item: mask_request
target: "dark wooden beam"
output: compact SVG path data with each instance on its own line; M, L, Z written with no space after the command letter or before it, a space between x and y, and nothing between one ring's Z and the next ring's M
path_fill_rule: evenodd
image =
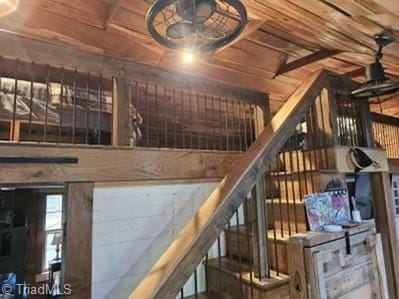
M71 294L68 294L68 298L75 299L91 299L92 267L92 233L93 193L94 183L71 183L66 186L65 208L65 226L63 247L64 267L64 282L70 286Z
M174 181L197 180L213 180L222 178L234 165L241 154L237 153L188 151L184 150L170 150L115 148L85 147L32 145L0 144L0 157L74 157L78 159L78 164L28 164L15 163L2 164L0 168L0 184L15 184L73 182L83 182L87 181L98 182L141 181Z
M162 68L144 64L105 55L90 53L77 49L29 38L8 32L0 31L0 56L7 58L18 59L30 62L31 61L41 64L62 67L73 70L76 69L82 72L89 72L95 74L103 74L104 78L121 77L125 77L132 81L138 81L161 84L180 89L190 90L202 93L245 101L249 101L261 105L267 104L267 95L264 93L241 88L222 82L194 76L181 72L173 72Z
M304 57L300 58L289 63L286 63L281 66L280 67L274 76L274 78L280 75L294 70L299 68L324 59L335 55L341 52L337 50L328 50L324 49Z
M110 9L109 9L107 17L104 23L104 29L107 29L109 25L113 20L116 14L116 13L121 6L122 2L122 0L113 0L112 4L110 5Z

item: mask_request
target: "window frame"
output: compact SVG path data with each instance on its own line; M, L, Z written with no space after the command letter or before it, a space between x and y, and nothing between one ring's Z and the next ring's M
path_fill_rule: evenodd
M46 260L47 246L47 239L48 235L58 232L65 234L65 222L64 211L65 207L64 205L65 197L64 190L53 190L55 191L43 193L43 197L44 201L43 208L43 235L41 243L42 243L41 258L42 262L41 263L41 272L46 274L49 270L49 265ZM47 211L47 200L48 196L54 196L57 195L61 196L61 228L51 229L46 230L46 220L48 212ZM63 249L61 245L60 256L61 261L62 259Z

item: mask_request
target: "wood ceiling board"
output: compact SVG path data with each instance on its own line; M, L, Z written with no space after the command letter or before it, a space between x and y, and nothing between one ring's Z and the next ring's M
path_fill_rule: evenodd
M125 38L121 36L86 24L75 22L70 19L41 10L30 7L29 12L25 9L16 11L16 12L0 19L0 27L9 30L25 35L64 44L82 48L92 52L113 54L112 55L129 58L151 64L157 64L160 58L159 54L153 51L134 40Z
M83 1L79 0L70 0L66 1L60 0L29 0L29 3L27 0L23 0L19 3L21 5L19 9L26 9L26 4L61 16L69 18L75 21L101 28L103 27L103 23L106 17L107 13L107 5L101 1L93 0L87 0Z
M147 13L151 6L151 3L147 2L149 1L141 0L132 1L130 0L122 0L121 3L121 7L122 7L128 10L144 17Z
M378 1L379 5L383 6L383 7L389 11L396 13L399 13L399 2L396 0L381 0L383 1Z
M119 35L129 39L133 39L153 52L158 53L160 57L168 50L162 47L152 39L148 36L143 34L139 32L133 31L117 24L111 23L107 29L108 33Z
M298 46L299 47L307 49L305 50L314 51L320 49L321 45L313 42L309 42L302 38L297 36L296 33L291 30L283 30L279 25L277 26L273 26L270 21L268 24L262 26L259 31L265 32L283 39Z
M239 37L229 44L221 48L217 49L214 53L215 54L219 53L219 52L228 47L230 47L240 41L244 39L253 34L253 33L258 31L258 30L265 22L264 20L254 19L249 19L243 31L239 36L237 36Z
M341 53L337 55L337 58L341 59L344 61L351 62L349 63L357 64L360 66L365 66L369 64L374 62L375 59L373 55L366 55L357 53L345 52L346 53ZM399 70L399 59L392 59L388 60L388 56L386 55L385 55L382 61L384 67L388 73L392 72L397 73Z
M326 2L337 7L353 17L359 16L363 16L367 15L375 13L374 12L361 5L353 0L323 0L321 1Z
M375 22L376 23L380 24L380 25L390 29L399 30L399 15L389 12L390 13L376 14L368 15L367 18Z
M354 20L343 13L342 11L335 9L331 6L321 1L307 0L288 0L292 3L300 7L309 12L322 18L326 21L334 25L338 29L342 30L343 33L358 40L366 45L369 43L369 39L363 40L367 37L363 37L362 34L366 34L367 36L372 37L376 34L380 33L385 29L380 26L374 23L370 22L367 24L363 24Z
M131 30L142 34L148 37L148 39L152 39L148 33L145 23L145 18L142 16L122 8L118 10L118 11L115 15L113 22L114 23Z
M327 58L320 62L320 64L331 70L336 70L336 72L340 74L345 73L353 69L353 64L336 58L336 56L332 57L334 58Z
M274 73L263 70L258 68L227 60L224 60L220 58L212 58L210 62L213 64L219 65L225 67L239 71L240 71L246 74L253 75L267 79L273 79ZM279 81L286 84L290 84L294 86L299 86L302 81L299 77L295 77L284 75L278 77L273 80ZM301 74L303 79L311 73L303 71Z
M304 38L312 37L314 39L314 43L322 45L322 48L344 50L355 50L359 52L366 52L369 50L365 46L357 42L351 37L344 34L335 26L326 21L322 18L307 11L288 1L282 0L256 0L265 7L264 9L269 13L273 13L276 17L277 22L283 24L288 21L292 24L305 28L307 33ZM299 33L299 29L295 29L294 32Z
M295 86L273 80L268 80L255 75L243 74L242 72L238 71L218 65L207 64L206 62L199 62L189 65L183 63L180 57L171 52L167 52L162 59L160 65L170 70L173 66L174 70L197 75L202 77L224 82L248 89L264 92L267 90L267 93L272 94L278 94L285 97L293 91L297 87Z
M254 42L256 42L271 48L285 53L294 57L300 57L311 54L312 52L294 43L290 42L275 35L262 30L258 30L249 36L248 35L248 39Z
M310 19L319 20L321 27L329 28L337 33L350 39L353 44L357 42L366 47L373 48L374 46L374 42L371 38L376 34L380 33L384 29L379 26L375 25L371 27L360 24L338 11L320 1L308 0L287 0L291 3L301 9L303 10L298 13L303 13L305 18ZM310 12L308 14L304 12Z
M264 47L246 40L242 40L234 45L214 55L214 57L220 58L226 60L241 62L241 63L260 68L274 73L278 69L282 62L286 60L287 56L286 54Z
M390 11L386 9L386 8L380 5L381 1L382 0L354 0L354 2L373 12L377 14L380 13L386 13Z
M108 28L109 24L113 21L114 18L121 6L121 0L114 0L111 4L108 10L108 11L107 15L105 19L104 26L105 29Z

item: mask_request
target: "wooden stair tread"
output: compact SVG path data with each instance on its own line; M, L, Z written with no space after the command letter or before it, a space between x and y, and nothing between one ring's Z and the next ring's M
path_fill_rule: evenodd
M281 200L279 198L266 198L266 203L271 204L279 204L281 202L282 205L300 205L304 206L305 204L304 200L297 199L295 200L288 198L288 200L285 198L281 198Z
M199 293L201 294L197 294L197 296L195 295L185 296L184 299L207 299L207 297L206 293Z
M272 172L265 177L270 176L274 177L285 176L298 176L299 173L300 178L302 174L306 174L319 173L324 172L324 170L309 169L309 170L291 171L288 170L288 171L283 170ZM309 178L307 178L307 180L312 180Z
M249 270L249 266L246 262L239 263L238 261L230 259L226 257L221 257L219 262L219 258L212 259L208 260L208 267L209 267L227 274L233 275L236 279L240 279L240 272L241 274L243 283L250 284L252 283L254 287L264 290L270 290L288 284L290 280L289 276L281 273L278 275L273 271L270 272L270 278L258 279L254 276L254 273L252 273L252 279L251 277L251 273ZM220 268L218 267L220 262Z
M273 229L269 229L268 232L268 238L272 240L274 240L274 232L276 236L276 240L279 241L287 242L290 236L289 237L289 232L284 230L282 235L281 230L276 230L275 233ZM243 235L247 235L247 227L244 225L239 225L238 230L239 233ZM237 232L237 226L231 226L230 229L231 234L236 234ZM228 234L228 230L226 228L226 234ZM249 233L250 235L252 234L250 233Z

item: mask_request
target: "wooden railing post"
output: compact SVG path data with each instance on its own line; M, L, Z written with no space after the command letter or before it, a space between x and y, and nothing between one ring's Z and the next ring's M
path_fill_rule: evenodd
M361 142L363 146L372 147L376 146L375 145L374 135L372 125L372 120L371 116L370 107L368 101L362 101L358 104L359 106L360 126L361 127L357 129L360 130L362 138Z
M319 99L315 101L316 116L316 120L317 128L320 133L322 140L318 141L325 147L333 145L336 143L336 137L338 132L337 127L337 117L336 100L333 94L329 88L323 88Z
M388 172L380 172L378 173L370 173L371 183L373 198L376 226L377 232L381 234L387 276L390 298L399 298L399 255L398 240L396 228L396 223L390 183L390 177Z
M112 81L113 82L112 95L113 104L112 125L112 146L125 146L130 145L130 117L129 113L130 109L129 89L128 84L126 78L120 77L114 77Z
M248 220L250 227L250 234L253 239L253 243L252 253L254 268L254 273L256 278L261 279L265 278L269 276L268 253L268 240L267 236L268 230L268 224L265 200L266 200L265 185L265 179L263 175L256 184L252 192L249 206L250 208L248 215L250 216Z

